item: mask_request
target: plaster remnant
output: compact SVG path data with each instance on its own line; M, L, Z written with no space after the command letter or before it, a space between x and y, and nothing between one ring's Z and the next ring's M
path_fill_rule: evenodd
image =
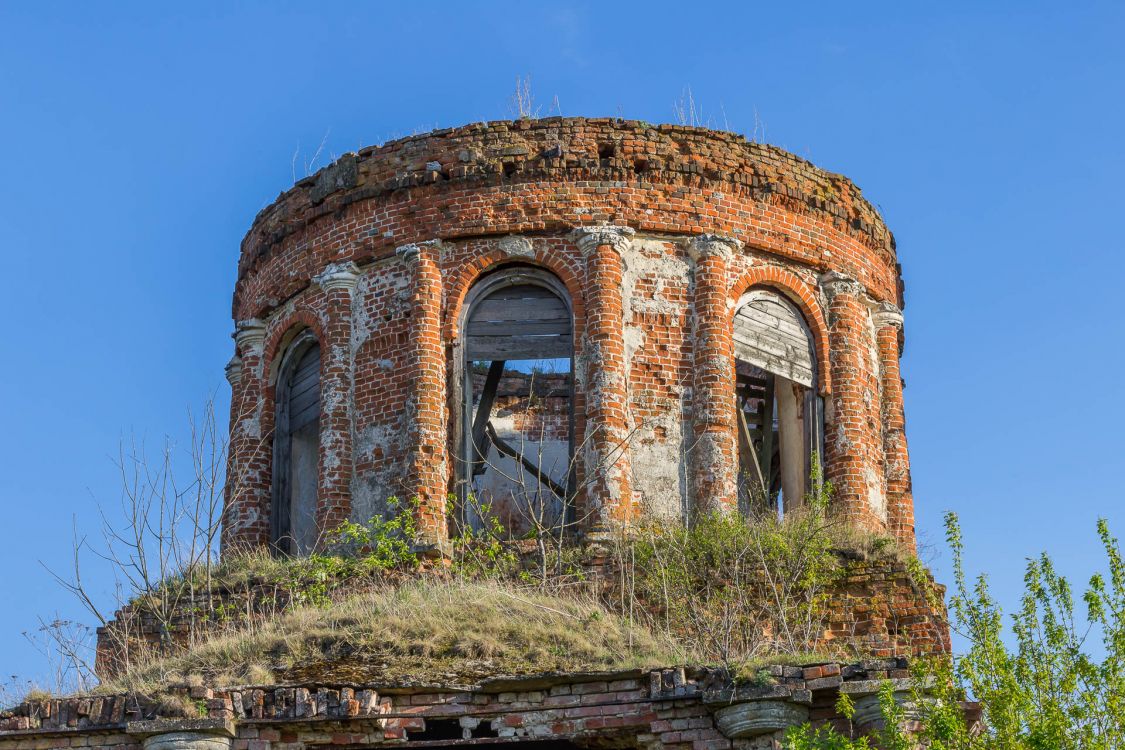
M520 236L510 235L499 240L498 244L500 249L506 254L513 257L532 258L536 255L532 242L525 237Z

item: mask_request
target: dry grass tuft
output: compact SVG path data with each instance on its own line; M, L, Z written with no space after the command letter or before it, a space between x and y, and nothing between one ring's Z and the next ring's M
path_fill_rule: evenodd
M131 692L152 696L160 695L168 686L206 681L210 685L269 684L278 681L343 680L354 682L422 681L462 684L488 677L560 671L607 670L678 663L676 649L641 628L610 612L591 598L553 596L503 583L464 583L425 578L368 592L326 607L300 607L247 629L214 637L184 653L137 666L119 678L100 686L99 692Z

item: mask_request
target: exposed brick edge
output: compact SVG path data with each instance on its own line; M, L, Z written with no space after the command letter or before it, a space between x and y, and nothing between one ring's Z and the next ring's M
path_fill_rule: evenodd
M349 204L411 189L444 190L456 185L496 181L501 176L496 168L504 158L503 149L488 155L492 159L453 171L405 170L377 185L324 187L342 163L359 174L368 164L408 150L411 164L431 162L443 146L471 147L473 138L509 132L514 137L541 137L543 147L558 140L557 128L604 128L605 137L632 135L689 136L736 155L751 174L700 167L705 156L689 152L666 168L638 173L632 160L585 158L573 165L557 164L529 169L533 159L520 160L519 182L535 182L538 176L549 182L570 181L635 181L677 183L687 186L726 185L751 189L759 200L767 201L775 196L807 212L846 222L851 231L865 238L868 244L894 255L894 239L876 210L849 178L820 169L808 161L775 146L753 143L741 135L687 126L662 125L654 127L646 123L606 118L550 118L532 121L496 121L438 130L362 149L356 154L349 154L297 183L257 214L243 241L238 279L242 280L259 255L321 216L339 211ZM853 205L803 192L788 185L761 181L752 169L770 158L786 163L789 174L801 172L845 189ZM266 232L263 226L269 222L282 227ZM539 164L549 161L536 154Z

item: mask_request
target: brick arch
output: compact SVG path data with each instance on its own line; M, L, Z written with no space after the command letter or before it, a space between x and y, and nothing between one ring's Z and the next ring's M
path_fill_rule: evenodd
M300 325L311 330L319 343L323 344L325 337L322 323L311 310L302 309L294 312L281 319L267 339L263 348L262 373L264 390L270 391L272 397L272 386L270 373L273 368L274 361L280 352L281 345L287 335Z
M828 327L819 303L811 287L791 272L773 266L758 266L749 269L742 274L730 288L730 320L729 325L733 325L733 307L742 296L755 287L766 287L776 290L796 305L801 312L813 335L816 351L819 389L822 394L830 394L832 390L829 357Z
M263 435L269 434L267 444L271 447L266 451L267 471L272 472L272 448L274 423L276 411L276 383L271 382L271 371L275 360L281 352L281 345L287 334L299 327L305 327L311 330L319 343L325 342L323 326L312 311L302 309L281 318L268 337L263 348L261 367L261 377L260 396L262 404L261 423ZM323 379L324 358L321 359L321 376Z
M572 311L575 354L579 350L584 329L585 309L582 286L576 275L565 263L544 249L540 249L531 257L510 254L498 249L494 249L483 254L463 265L448 287L447 303L445 309L444 337L447 343L453 342L458 334L458 322L468 291L481 276L505 263L520 264L543 269L552 273L562 282L569 296Z

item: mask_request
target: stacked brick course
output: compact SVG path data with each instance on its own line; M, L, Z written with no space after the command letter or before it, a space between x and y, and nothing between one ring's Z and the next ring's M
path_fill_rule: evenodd
M895 535L907 549L914 546L913 514L899 372L901 285L891 234L853 183L778 149L716 131L615 120L555 119L489 123L437 131L352 153L300 183L259 214L243 243L233 309L240 328L233 374L231 497L227 505L225 543L263 544L268 538L270 451L276 362L295 329L306 326L329 345L322 398L334 408L323 430L319 513L322 526L348 516L361 521L380 511L390 495L422 498L421 528L435 544L449 535L444 499L458 479L456 402L463 303L470 286L485 273L509 263L539 267L559 277L574 312L576 444L581 446L578 472L591 478L576 513L588 533L644 511L671 513L733 505L735 464L731 348L733 306L750 287L769 287L790 299L803 315L815 341L819 391L826 401L826 473L837 489L835 507L855 524ZM319 283L345 266L357 274L352 286Z
M833 708L840 693L847 693L857 705L857 734L876 727L875 692L887 680L905 696L909 685L906 661L890 660L765 667L753 684L734 684L725 670L684 667L620 672L499 677L474 684L446 685L418 684L304 684L300 685L178 688L178 692L198 706L198 718L162 718L155 707L134 696L110 695L29 702L0 716L0 750L36 750L63 747L84 747L119 750L150 748L166 737L177 740L183 750L301 750L314 747L335 747L475 745L490 748L509 743L540 743L541 748L608 746L676 750L746 750L778 747L786 727L806 721L834 723L842 732L854 729Z

